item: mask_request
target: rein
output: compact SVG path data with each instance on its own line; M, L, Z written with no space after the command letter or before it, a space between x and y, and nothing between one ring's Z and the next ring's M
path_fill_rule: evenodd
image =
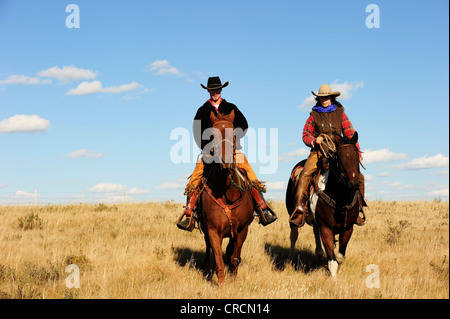
M223 139L221 140L217 143L213 145L213 148L216 148L221 144L225 142L226 142L232 146L234 147L234 146L233 142L230 141L226 139Z
M329 152L326 152L325 150L325 146L333 154L334 154L336 150L336 146L334 142L330 136L323 133L318 136L323 138L322 144L321 142L319 145L320 149L325 157L330 157Z

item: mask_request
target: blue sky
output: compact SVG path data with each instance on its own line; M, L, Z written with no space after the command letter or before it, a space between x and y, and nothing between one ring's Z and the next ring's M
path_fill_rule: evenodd
M448 200L449 194L449 6L448 1L226 1L0 1L0 204L29 204L35 201L35 188L39 204L81 202L83 190L86 202L142 201L184 201L183 192L187 176L192 173L198 150L192 143L192 121L196 111L209 97L199 84L206 83L208 77L217 75L231 84L221 92L223 97L240 108L260 144L245 149L256 173L268 186L267 199L283 200L291 168L310 152L301 140L301 132L310 111L311 91L317 91L321 84L327 83L342 92L340 100L359 135L364 160L367 198L371 200ZM177 132L188 133L187 147L190 160L186 163L177 161L170 153L182 141ZM74 11L65 12L70 3L79 7L79 28L68 28L65 21ZM379 11L379 28L368 28L365 20L376 11L365 10L369 4L377 4Z

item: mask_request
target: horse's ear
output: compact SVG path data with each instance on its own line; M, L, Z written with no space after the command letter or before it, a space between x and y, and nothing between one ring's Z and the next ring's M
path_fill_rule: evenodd
M351 139L351 143L356 145L356 144L358 141L358 134L355 130L355 132Z
M210 118L213 124L218 121L218 120L214 113L212 111L210 114Z
M341 140L341 137L335 130L332 135L332 139L337 146L339 144Z

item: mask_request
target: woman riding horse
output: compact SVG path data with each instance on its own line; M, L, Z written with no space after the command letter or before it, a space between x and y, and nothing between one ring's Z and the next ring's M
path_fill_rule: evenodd
M201 85L204 89L208 90L211 98L199 108L194 118L194 137L196 144L200 147L205 158L211 155L207 146L211 144L213 137L207 134L204 137L204 132L212 127L212 122L210 116L212 112L215 116L219 113L227 115L234 111L235 116L234 121L237 149L241 148L239 141L244 135L248 128L248 124L246 119L237 106L221 98L221 89L229 85L228 81L222 84L219 77L210 77L207 82L207 86ZM275 221L277 218L273 211L269 208L265 202L261 192L265 192L265 186L257 179L256 175L242 152L237 150L235 155L237 166L245 171L253 186L251 192L256 204L256 212L260 218L260 223L265 226ZM200 158L196 165L185 190L185 195L187 195L187 205L184 214L185 219L178 222L177 227L184 230L192 231L194 227L194 222L196 217L193 212L198 200L200 187L204 169L204 158Z
M311 152L300 174L294 201L296 207L290 218L291 225L299 227L302 226L303 214L306 214L306 206L309 193L309 187L312 176L318 172L318 160L321 155L319 148L323 141L323 137L319 134L326 134L332 138L333 133L342 134L350 139L353 136L355 131L340 102L336 101L336 97L340 95L340 92L334 92L328 84L321 85L317 94L312 91L312 93L316 98L316 104L312 109L311 115L306 122L303 131L303 141L307 146L311 147ZM360 193L364 198L364 176L360 173ZM357 225L364 226L364 220L358 216ZM360 204L360 211L365 204L363 198ZM359 142L356 145L361 157Z

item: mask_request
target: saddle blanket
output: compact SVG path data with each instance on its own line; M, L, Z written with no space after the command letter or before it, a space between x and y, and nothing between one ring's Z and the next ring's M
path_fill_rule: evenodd
M318 195L315 193L313 185L310 185L309 194L309 211L312 215L313 218L315 218L315 210L318 198ZM299 177L301 173L306 162L306 159L296 164L291 173L290 178L295 186L299 181ZM321 175L312 177L314 178L318 178L317 183L318 186L321 191L325 190L326 183L328 179L329 170Z

